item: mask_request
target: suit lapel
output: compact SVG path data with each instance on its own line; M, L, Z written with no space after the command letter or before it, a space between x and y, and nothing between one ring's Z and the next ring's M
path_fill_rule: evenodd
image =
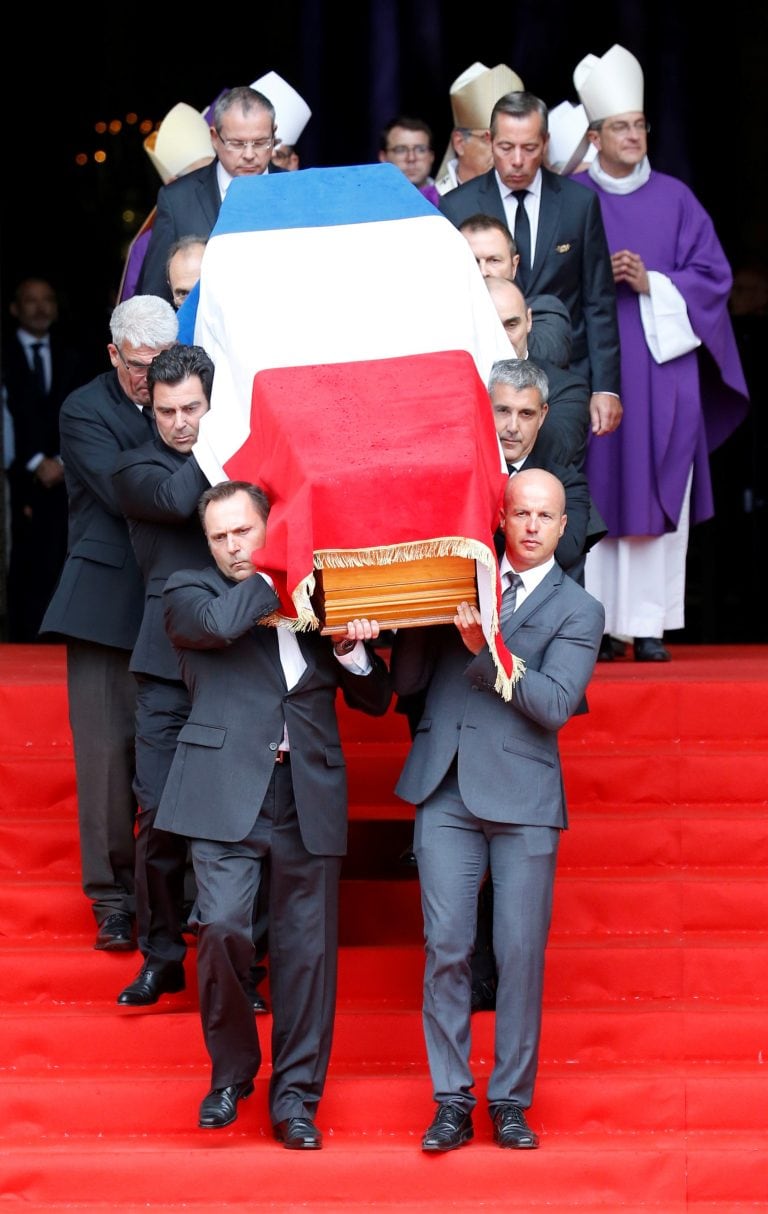
M553 253L554 244L560 221L561 204L561 193L557 176L542 170L542 187L539 210L539 216L534 259L525 289L527 295L534 294L537 281L541 276L543 266L549 256L558 256Z
M478 209L485 214L491 215L502 221L506 226L507 222L506 214L497 182L495 170L491 170L481 178L478 193L482 203Z
M531 615L540 609L557 590L566 574L556 563L546 576L535 589L514 612L510 618L502 635L505 643Z
M201 209L212 229L217 220L220 208L220 195L216 171L216 160L209 166L210 172L196 181Z

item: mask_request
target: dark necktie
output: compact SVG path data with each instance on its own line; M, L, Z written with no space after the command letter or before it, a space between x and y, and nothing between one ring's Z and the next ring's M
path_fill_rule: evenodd
M515 610L518 588L523 584L521 576L516 573L509 571L506 575L507 585L502 595L499 623L500 631L504 631L508 622Z
M525 190L513 191L513 195L518 203L515 218L514 237L520 258L517 274L522 289L525 290L530 276L531 266L531 238L529 221L525 207L525 199L529 191Z
M36 388L39 395L43 396L47 395L47 387L45 369L42 355L42 351L44 343L40 342L34 342L31 347L33 356L33 372Z

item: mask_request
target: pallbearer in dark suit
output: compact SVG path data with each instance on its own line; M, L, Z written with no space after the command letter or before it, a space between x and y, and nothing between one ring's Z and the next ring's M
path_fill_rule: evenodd
M509 478L500 519L507 545L500 573L519 575L514 608L507 614L502 600L501 629L507 648L526 664L509 702L495 691L496 673L477 609L461 602L453 625L398 631L393 648L392 672L395 691L408 695L427 688L425 709L395 791L417 807L414 847L419 869L426 944L423 1015L426 1044L437 1112L422 1141L424 1151L446 1151L462 1146L473 1137L474 1080L470 1068L470 962L474 941L478 889L488 866L494 890L493 938L498 972L494 1066L486 1090L496 1143L502 1147L533 1149L539 1144L524 1115L532 1100L538 1060L544 965L559 836L567 821L557 733L580 705L596 661L604 620L603 607L557 565L553 554L566 525L564 488L555 476L541 469L522 470Z
M149 241L137 284L137 292L154 293L170 301L171 295L166 273L168 256L172 245L181 237L191 234L208 237L216 222L224 195L233 177L286 171L271 162L276 132L275 108L270 99L251 86L239 86L222 94L215 103L211 129L211 140L216 159L211 163L188 173L165 185L158 191L156 212Z
M175 834L154 829L154 821L181 728L190 712L189 696L163 622L162 590L170 574L181 568L201 568L212 563L197 512L199 497L209 484L192 454L201 419L209 407L214 368L203 348L177 344L157 356L148 370L147 383L158 436L119 458L112 478L118 503L128 521L131 542L145 585L144 615L129 666L137 681L135 794L139 809L136 848L135 890L138 945L145 959L138 977L118 996L118 1004L143 1005L155 1003L161 994L185 989L183 962L187 951L182 928L187 841Z
M113 368L69 395L60 412L61 448L69 506L69 548L62 574L42 622L41 631L65 638L67 649L67 688L75 758L83 890L91 902L99 928L95 948L113 950L133 950L135 801L133 790L136 685L128 665L143 614L144 588L125 521L116 498L111 477L120 454L147 441L154 434L146 378L151 359L175 341L178 321L170 304L154 296L137 296L115 307L110 322L112 340L107 348Z
M532 258L531 268L519 266L516 277L521 290L529 297L547 293L557 296L569 311L574 332L570 369L588 380L591 392L590 407L593 435L613 432L621 420L619 338L612 266L599 206L587 189L542 167L548 141L546 104L529 92L504 94L494 105L490 124L494 169L441 196L440 209L457 227L468 217L478 212L498 217L514 233L517 205L524 205L529 223ZM525 190L525 198L515 197Z
M280 604L267 576L257 573L254 559L265 542L268 501L260 488L233 480L208 489L201 498L201 517L217 569L179 571L169 578L164 594L166 624L193 702L189 719L182 729L155 825L190 838L198 891L198 984L203 1030L212 1065L211 1088L200 1106L199 1126L218 1129L236 1120L238 1102L249 1095L262 1058L253 1012L243 984L253 958L251 915L265 857L270 864L269 919L270 980L273 1014L270 1114L275 1136L289 1149L319 1149L323 1140L314 1120L324 1086L332 1038L336 991L339 875L347 838L347 786L335 708L338 688L350 706L381 716L390 704L390 683L385 664L368 645L380 632L375 621L354 620L336 637L265 626Z

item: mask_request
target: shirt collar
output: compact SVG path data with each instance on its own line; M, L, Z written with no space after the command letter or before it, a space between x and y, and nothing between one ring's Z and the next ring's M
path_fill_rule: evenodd
M529 193L540 199L542 187L542 176L541 169L539 169L530 185L526 187ZM496 170L494 170L497 185L502 199L513 196L513 190L506 186Z
M43 337L39 337L30 333L26 330L22 328L17 328L17 336L26 350L29 351L33 345L39 343L49 349L49 337L47 334Z
M512 566L505 551L499 563L500 573L503 577L506 573L517 572L522 581L526 595L530 594L543 580L555 564L554 555L541 565L525 571L515 571Z

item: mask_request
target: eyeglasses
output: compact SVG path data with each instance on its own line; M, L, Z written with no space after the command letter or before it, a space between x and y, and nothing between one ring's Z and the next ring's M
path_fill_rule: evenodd
M250 140L232 139L223 137L220 132L217 132L217 136L222 144L230 151L242 152L251 147L255 152L264 151L272 147L274 143L274 137L263 138Z
M470 138L475 138L482 141L488 141L489 132L487 129L481 130L475 130L467 128L458 128L465 139Z
M151 363L143 363L136 361L127 361L119 347L115 347L119 357L129 374L138 378L146 375Z
M624 121L620 121L604 124L604 129L613 134L620 135L625 135L632 131L635 133L649 133L651 128L649 123L644 118L631 123Z
M288 160L293 154L293 147L288 145L284 145L275 148L272 159L277 160Z
M408 156L410 154L418 156L422 156L427 154L432 150L427 144L418 144L414 145L396 145L385 149L391 154L400 158Z

